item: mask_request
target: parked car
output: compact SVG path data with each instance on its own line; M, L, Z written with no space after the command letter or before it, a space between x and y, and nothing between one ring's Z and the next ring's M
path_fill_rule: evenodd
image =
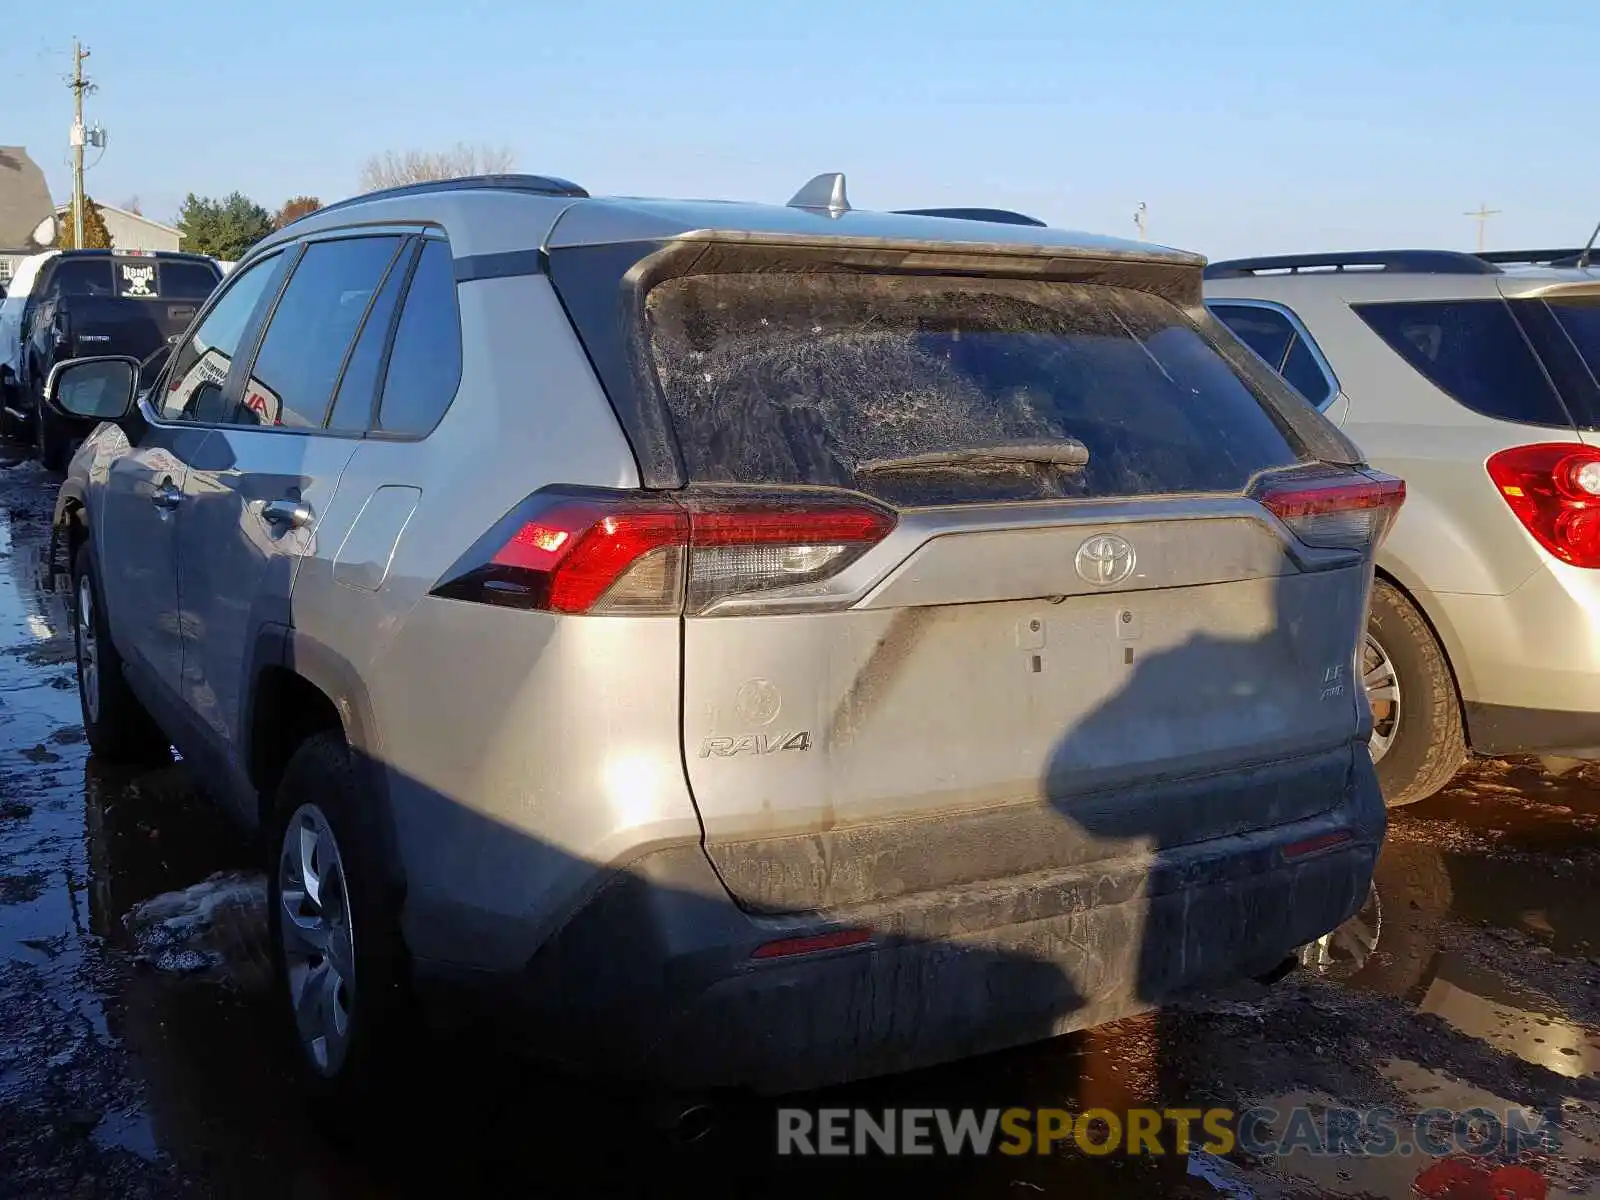
M32 433L42 465L56 471L65 466L75 440L88 432L92 425L50 409L41 403L46 381L55 363L88 354L130 355L141 359L181 333L222 277L214 259L201 255L150 251L72 250L48 252L24 263L36 263L26 292L15 306L15 348L7 357L13 372L6 399L7 433Z
M1441 789L1471 753L1600 757L1600 641L1594 636L1600 605L1600 298L1600 271L1577 250L1475 254L1426 251L1314 255L1218 262L1207 268L1206 296L1213 313L1359 444L1373 465L1406 478L1411 499L1380 553L1363 668L1376 719L1372 751L1390 805L1412 803Z
M72 579L84 726L97 756L162 755L169 742L270 850L271 923L281 988L312 1088L339 1097L383 1077L409 995L448 1013L470 992L536 1053L688 1090L739 1085L770 1092L904 1069L1098 1024L1212 980L1269 972L1362 905L1386 818L1369 756L1370 711L1352 676L1378 545L1404 493L1205 313L1198 256L1033 226L854 211L828 176L784 206L595 198L561 179L498 176L403 187L320 209L251 250L142 393L133 359L101 356L58 366L49 402L103 423L74 458L54 515L52 562Z

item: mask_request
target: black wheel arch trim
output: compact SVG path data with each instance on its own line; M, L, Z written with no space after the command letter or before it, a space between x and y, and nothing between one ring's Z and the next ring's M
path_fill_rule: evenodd
M1459 679L1448 642L1441 635L1438 627L1428 609L1405 583L1381 568L1374 568L1374 582L1384 582L1394 588L1413 608L1421 617L1439 649L1449 675L1457 706L1461 716L1463 735L1470 752L1477 752L1474 746L1470 715L1470 707L1463 697Z
M281 625L263 625L257 635L250 671L252 683L240 727L254 735L254 702L261 689L261 675L273 667L290 671L321 691L331 702L340 719L345 738L354 757L362 793L371 803L377 837L389 885L403 895L405 882L383 756L370 698L358 671L342 654L301 630ZM252 747L246 745L246 761L253 761Z

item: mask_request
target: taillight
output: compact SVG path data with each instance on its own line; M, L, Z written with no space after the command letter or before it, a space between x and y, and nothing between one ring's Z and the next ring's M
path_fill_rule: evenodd
M599 615L696 615L720 602L743 595L768 597L819 583L838 573L891 531L896 521L892 513L851 499L679 494L675 497L576 489L538 493L473 547L433 591L439 596L563 613Z
M686 609L689 614L704 612L718 602L744 595L769 595L820 582L837 574L892 531L896 520L888 512L851 501L690 497L685 500L690 515L691 547Z
M1545 550L1571 565L1588 568L1600 567L1600 451L1574 443L1544 443L1510 448L1492 455L1486 462L1488 474L1515 515Z
M1267 478L1255 491L1255 498L1288 526L1298 540L1311 547L1339 549L1377 549L1392 526L1406 497L1404 480L1371 470L1352 471L1333 474L1288 472Z

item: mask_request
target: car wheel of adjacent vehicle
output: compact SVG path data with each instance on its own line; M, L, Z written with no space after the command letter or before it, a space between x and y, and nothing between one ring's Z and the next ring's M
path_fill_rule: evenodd
M12 410L21 405L22 399L13 383L7 382L0 385L0 438L16 441L26 441L30 433L27 422L16 415Z
M103 596L87 543L78 549L73 566L73 620L75 655L84 728L92 752L110 761L141 762L170 761L170 742L131 689L122 671L122 660L111 640Z
M333 1132L355 1132L343 1124L358 1116L363 1102L378 1098L380 1086L392 1076L406 1034L412 1029L405 957L393 895L385 885L377 837L370 823L372 810L360 793L355 762L341 735L317 734L300 745L289 761L275 798L269 873L269 921L278 988L286 1004L303 1074L314 1098L327 1102Z
M1362 663L1363 679L1373 709L1374 727L1369 746L1387 805L1394 808L1420 801L1440 790L1455 776L1467 757L1460 707L1452 674L1442 650L1422 615L1397 587L1381 579L1375 581Z
M58 422L54 420L40 397L36 397L34 409L35 445L38 461L46 470L59 473L65 470L69 460L70 442L65 432L59 428Z

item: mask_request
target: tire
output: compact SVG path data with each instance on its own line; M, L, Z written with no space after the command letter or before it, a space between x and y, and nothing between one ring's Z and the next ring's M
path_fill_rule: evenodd
M1374 708L1375 725L1372 752L1386 804L1391 808L1412 804L1429 797L1448 784L1468 758L1460 706L1450 666L1424 617L1398 588L1379 578L1373 588L1363 671ZM1379 698L1389 696L1389 686L1394 690L1394 701ZM1383 708L1392 702L1399 711ZM1374 670L1374 653L1380 666Z
M34 429L36 453L41 466L49 472L64 473L70 459L70 441L55 419L51 416L41 396L36 395L34 409Z
M144 764L171 761L170 742L127 683L121 658L112 642L101 587L87 543L78 548L73 563L72 609L75 658L84 728L91 751L105 761Z
M15 384L9 381L0 385L0 439L22 442L28 441L31 433L27 422L13 415L11 409L21 404L21 397Z
M322 733L305 740L292 754L274 798L269 843L269 920L275 979L307 1092L324 1111L327 1133L348 1136L359 1134L358 1121L383 1099L417 1027L410 994L408 962L398 924L398 898L387 884L371 805L363 795L353 756L340 733ZM311 876L318 877L315 889L306 885Z

